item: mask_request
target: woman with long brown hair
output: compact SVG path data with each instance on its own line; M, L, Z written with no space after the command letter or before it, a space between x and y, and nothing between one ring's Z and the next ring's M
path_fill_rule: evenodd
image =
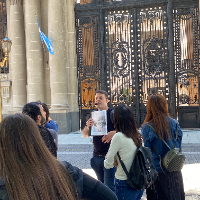
M169 116L168 109L168 105L166 100L164 96L160 94L154 94L149 97L147 104L147 114L143 124L141 132L143 136L144 140L144 146L148 147L151 149L154 161L154 164L158 173L158 178L154 183L152 187L148 188L146 192L148 200L184 200L185 198L183 185L183 181L181 171L172 172L168 172L164 167L160 161L159 154L163 158L169 150L168 146L162 141L164 140L172 150L176 142L176 147L181 149L181 143L183 134L177 121ZM176 132L178 136L176 141Z
M131 165L136 153L137 147L140 147L142 144L142 136L138 131L135 123L133 111L127 106L125 104L121 104L115 108L113 117L114 125L116 132L116 133L113 137L105 160L104 163L105 168L112 168L114 163L114 160L116 157L118 165L117 166L117 170L115 176L115 186L116 194L118 198L118 200L140 200L143 194L143 190L138 191L134 189L130 188L130 186L128 186L126 182L127 178L126 174L123 169L119 160L117 153L118 152L120 156L126 167L127 171L130 171Z
M28 116L24 114L16 114L14 115L10 115L3 119L0 126L0 194L0 199L21 200L76 200L82 198L90 199L109 200L117 199L114 193L100 182L85 174L79 169L66 162L64 163L59 162L50 152L46 146L40 134L36 123Z

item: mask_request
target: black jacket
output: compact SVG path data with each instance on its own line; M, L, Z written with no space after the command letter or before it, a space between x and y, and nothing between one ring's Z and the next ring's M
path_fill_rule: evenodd
M53 138L49 130L46 128L40 125L38 125L39 130L42 137L47 147L52 154L53 155L56 157L57 157L57 148Z

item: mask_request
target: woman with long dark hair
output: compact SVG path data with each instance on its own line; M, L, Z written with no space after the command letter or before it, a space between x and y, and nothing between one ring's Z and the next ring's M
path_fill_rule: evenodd
M77 200L81 198L100 200L116 200L117 198L114 193L100 182L87 175L77 168L66 162L62 163L57 160L50 152L46 146L40 134L36 124L28 115L22 114L17 114L13 115L10 115L3 119L0 126L0 199L19 200Z
M130 170L131 165L136 153L137 147L140 147L142 144L142 137L140 133L138 131L135 123L133 111L127 106L125 104L121 104L115 108L113 117L115 130L116 130L116 134L113 136L107 156L104 162L105 169L106 168L112 168L114 163L114 160L116 157L117 161L117 170L115 176L115 184L116 194L119 200L140 200L143 194L143 190L138 191L133 189L128 186L126 182L127 178L126 174L123 169L119 160L117 153L118 152L128 171Z
M50 113L47 105L43 102L41 102L42 108L43 106L45 113L46 111L46 124L45 122L44 127L49 128L47 129L52 129L56 131L58 134L59 128L58 130L58 126L50 117Z
M168 109L168 105L166 100L164 96L160 94L154 94L149 97L147 104L147 114L143 124L141 132L144 138L144 146L149 147L152 152L155 166L158 173L158 177L153 186L147 189L146 194L147 192L147 200L184 200L185 198L183 185L183 181L181 171L173 172L168 172L160 162L159 154L163 158L169 150L168 146L162 141L164 140L168 145L173 150L175 142L176 142L176 147L181 149L181 143L183 134L177 121L169 116ZM176 131L178 136L176 141L176 133Z

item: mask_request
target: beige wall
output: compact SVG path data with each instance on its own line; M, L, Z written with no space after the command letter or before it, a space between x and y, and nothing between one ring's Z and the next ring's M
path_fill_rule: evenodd
M56 0L58 1L50 0L7 0L7 23L8 37L16 43L15 35L20 34L20 38L24 34L24 45L22 39L18 46L15 45L11 47L11 51L9 59L10 70L9 74L2 76L4 91L4 99L7 99L3 103L3 115L15 112L13 107L21 102L21 106L27 102L39 100L46 102L50 108L51 115L58 124L59 125L60 133L67 133L72 131L72 123L71 116L77 118L78 114L78 104L77 99L78 95L77 91L76 52L75 31L74 16L74 0ZM55 55L50 55L46 47L42 45L36 21L35 14L37 14L38 19L41 29L53 44ZM21 17L22 23L10 23L10 20L16 17L12 12L17 10L18 14L18 18ZM22 59L17 59L17 52L21 49ZM21 86L17 86L19 77L22 79ZM77 126L73 131L77 131L79 126ZM25 65L24 67L22 64L22 60ZM23 95L23 100L16 100L21 99ZM11 85L15 82L15 85ZM20 67L15 67L20 65Z

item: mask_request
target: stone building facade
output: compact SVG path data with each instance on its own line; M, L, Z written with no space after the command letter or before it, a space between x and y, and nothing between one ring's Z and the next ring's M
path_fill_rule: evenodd
M12 41L11 51L9 55L9 73L1 74L2 98L2 112L3 116L12 113L20 112L25 103L39 100L46 103L50 107L51 118L56 121L59 127L59 133L67 133L78 130L79 126L78 98L77 79L76 48L74 5L74 0L6 0L7 22L7 35ZM49 54L47 48L42 44L39 33L35 15L37 16L41 30L50 40L54 48L54 55Z

